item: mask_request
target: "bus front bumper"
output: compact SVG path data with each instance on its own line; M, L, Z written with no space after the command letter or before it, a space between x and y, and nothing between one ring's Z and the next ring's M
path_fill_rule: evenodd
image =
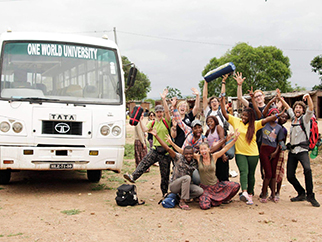
M120 146L110 147L75 148L73 147L27 147L5 146L0 146L0 169L4 170L8 169L13 170L112 170L119 173L122 167L124 152L124 147Z

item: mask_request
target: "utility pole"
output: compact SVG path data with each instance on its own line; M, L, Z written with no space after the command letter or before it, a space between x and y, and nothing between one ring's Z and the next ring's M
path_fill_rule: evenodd
M116 31L116 27L115 26L113 30L114 32L114 39L116 44L118 44L117 41Z

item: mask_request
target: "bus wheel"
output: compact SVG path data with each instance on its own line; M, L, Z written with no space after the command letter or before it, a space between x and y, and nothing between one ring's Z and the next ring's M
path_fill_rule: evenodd
M6 184L8 184L10 180L11 176L11 171L9 170L0 170L0 183L1 185Z
M94 182L96 183L100 181L102 173L102 170L87 170L87 175L88 179L90 182Z

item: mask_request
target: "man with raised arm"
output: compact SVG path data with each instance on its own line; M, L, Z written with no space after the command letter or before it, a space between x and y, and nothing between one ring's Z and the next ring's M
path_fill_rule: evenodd
M279 89L277 92L278 97L283 104L283 106L287 108L287 111L291 119L290 140L290 150L288 155L287 168L287 179L293 186L299 195L290 199L293 202L302 201L306 200L311 203L315 207L320 207L320 205L315 198L315 194L313 192L313 182L312 173L310 165L310 159L308 154L309 148L310 120L313 115L313 111L314 107L313 102L309 94L305 94L303 97L303 100L308 102L308 106L307 110L304 101L296 101L294 104L292 109L281 96ZM306 194L304 189L296 177L296 171L298 164L300 162L304 170L305 183L306 189ZM304 131L301 126L301 122L304 126Z

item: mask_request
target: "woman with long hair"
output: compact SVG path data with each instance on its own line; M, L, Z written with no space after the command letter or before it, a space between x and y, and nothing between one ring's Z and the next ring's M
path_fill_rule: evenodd
M225 109L221 109L224 116L231 125L240 132L239 138L235 144L235 158L240 174L240 182L242 189L242 193L240 196L240 200L245 201L247 205L252 205L253 203L252 197L254 193L255 177L255 172L258 161L259 155L258 149L256 141L256 132L262 128L268 122L276 120L281 114L276 115L267 117L267 118L256 121L255 116L254 110L250 108L246 108L241 114L241 118L235 117L227 113ZM225 102L225 84L223 81L222 85L221 102L222 107ZM254 100L254 95L252 87L248 94L251 96L254 106L258 109ZM239 77L239 73L235 76Z
M205 136L207 137L207 142L208 140L209 147L212 147L214 143L218 142L220 140L225 138L225 133L223 127L220 126L217 118L216 117L211 115L207 117L206 122L206 123L209 128L206 132ZM222 154L224 155L222 156L217 159L216 166L216 175L219 181L229 181L229 162L228 157L226 154ZM223 144L223 146L219 148L219 150L225 146Z
M203 194L199 198L199 204L201 209L208 209L214 206L218 206L224 203L229 203L232 198L236 195L240 187L239 183L228 181L222 181L220 182L216 176L216 168L215 164L220 157L228 150L232 147L238 138L240 134L236 128L235 134L229 134L226 138L219 141L221 144L225 144L226 139L232 141L226 145L219 151L212 153L210 152L210 148L208 142L202 142L200 145L200 154L194 152L193 158L197 160L198 164L198 168L200 175L200 186L203 190ZM170 144L175 146L170 136L167 136L167 140Z

